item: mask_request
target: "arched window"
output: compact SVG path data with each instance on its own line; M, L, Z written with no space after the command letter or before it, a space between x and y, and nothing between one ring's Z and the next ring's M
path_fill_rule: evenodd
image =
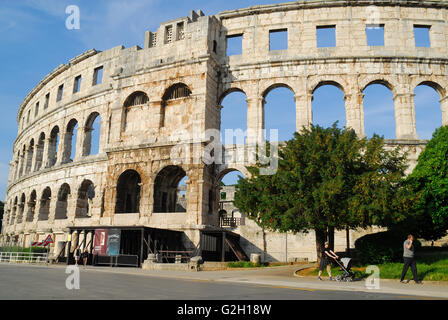
M56 164L58 155L59 141L59 135L60 131L58 126L55 126L52 130L50 136L48 150L48 167L52 167Z
M160 126L163 127L165 126L166 118L175 117L175 111L173 110L167 114L166 108L170 101L189 97L192 93L188 86L182 83L178 83L169 87L165 92L162 98L161 111Z
M179 195L182 191L181 181L185 182L186 173L180 166L168 166L161 170L156 177L154 187L154 212L157 213L180 212L186 212L186 208L178 201L181 197Z
M88 118L86 122L85 129L85 135L83 149L83 156L86 156L98 154L100 149L100 144L101 122L101 118L98 112L93 112Z
M424 81L417 86L414 91L415 95L414 100L415 108L416 128L419 139L423 139L430 140L436 129L442 126L442 111L440 107L440 100L444 95L445 90L441 86L436 83Z
M278 137L278 141L286 141L292 139L296 130L296 108L294 94L293 90L289 86L282 84L276 84L267 89L263 96L264 98L263 110L264 114L264 121L265 137L267 141L273 141L273 137L271 137L271 130L277 130Z
M38 220L40 221L44 221L48 220L49 216L49 212L51 197L51 190L48 186L43 192L40 201L40 205L39 216Z
M23 223L22 222L24 211L25 206L26 202L26 198L25 194L22 194L18 209L17 220L17 224Z
M31 172L32 163L34 154L34 140L33 138L30 142L27 153L26 158L25 174L27 174Z
M141 177L136 171L132 170L128 170L121 174L118 180L117 187L117 191L115 213L139 213L140 202L141 182Z
M76 147L77 137L78 127L78 123L76 119L73 119L68 123L64 141L64 150L63 163L65 163L72 162L76 154Z
M178 83L169 87L165 92L162 99L163 101L167 101L175 99L184 98L189 97L192 93L188 86L182 83Z
M346 113L344 95L343 89L341 85L332 81L325 81L320 83L314 90L313 95L312 107L313 125L318 125L325 128L330 127L337 121L339 129L346 126Z
M26 221L28 222L32 222L34 219L36 203L37 198L37 194L35 190L34 189L31 193L29 202L28 203L28 211Z
M247 96L241 89L231 89L224 94L221 99L220 129L221 139L224 145L228 144L228 145L232 144L243 145L246 143L247 133Z
M149 99L145 92L138 91L133 93L125 100L124 107L127 108L134 106L141 105L148 103Z
M125 101L124 105L124 109L122 129L124 131L131 131L134 129L134 125L138 126L141 122L142 115L141 110L141 106L142 106L148 103L149 99L145 92L137 91L130 95Z
M36 161L34 168L34 171L38 171L40 170L42 166L43 158L45 143L45 134L42 132L39 137L38 143L36 146L36 157L35 161Z
M61 187L58 193L58 197L56 205L55 219L66 219L67 217L68 197L71 193L70 186L66 183L64 183Z
M88 180L84 180L80 187L78 191L78 195L76 208L75 215L76 218L83 218L91 216L91 210L93 207L93 200L95 197L95 187L92 181Z

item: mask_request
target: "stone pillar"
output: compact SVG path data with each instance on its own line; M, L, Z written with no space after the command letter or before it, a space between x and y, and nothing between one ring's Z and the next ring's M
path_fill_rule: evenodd
M45 141L43 153L42 159L42 163L41 168L48 168L50 163L49 158L49 147L51 140L51 138L46 138Z
M247 105L247 144L264 141L263 131L264 127L264 106L265 102L264 98L260 97L251 97L246 99Z
M76 144L76 148L73 160L77 160L78 158L82 158L83 156L84 155L82 145L83 147L85 136L85 127L81 127L78 123L77 135Z
M60 135L59 140L59 144L56 151L57 152L57 156L55 166L57 166L63 163L64 163L64 154L66 151L65 142L67 135L71 134L66 132L67 131L63 131L58 135Z
M58 199L57 190L55 190L50 199L49 212L49 214L48 221L50 225L54 223L56 210L56 204Z
M312 123L312 104L313 96L310 92L302 95L295 95L296 111L296 132L300 132L303 127L308 129Z
M394 95L395 114L396 128L396 139L418 139L416 131L415 119L414 98L414 94L410 92L401 92Z
M73 132L65 132L61 137L60 149L60 153L58 155L58 162L62 163L62 164L70 162L71 153L74 151L71 149L73 134Z
M346 127L354 129L358 136L361 138L365 137L364 120L363 106L363 102L364 94L356 92L358 93L350 93L345 95L344 100L345 98L346 120Z
M40 208L41 206L41 202L39 196L39 194L37 194L36 198L35 213L33 219L33 224L36 225L38 221L39 217Z
M39 144L37 143L35 143L34 148L33 156L32 160L31 167L30 171L32 172L36 171L36 164L37 160L38 148Z
M440 101L440 104L442 112L442 126L444 126L448 125L448 96L444 96Z

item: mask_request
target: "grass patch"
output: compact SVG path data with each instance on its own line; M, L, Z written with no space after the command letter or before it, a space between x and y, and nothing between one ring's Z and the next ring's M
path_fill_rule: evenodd
M440 252L432 254L424 254L416 257L418 275L419 279L425 281L448 281L448 252ZM380 272L380 278L385 279L400 279L403 266L403 262L393 262L391 263L386 263L378 265ZM368 265L361 266L357 265L352 267L352 271L354 271L356 279L362 279L367 277L371 274L366 274L365 271ZM299 272L299 275L306 276L318 276L318 268L308 268ZM343 273L339 267L332 267L332 276L336 276ZM411 280L413 279L410 267L404 280ZM327 276L326 268L323 273L323 276Z
M227 265L228 268L253 268L266 267L270 265L267 263L255 263L244 261L239 261L237 262L229 262Z

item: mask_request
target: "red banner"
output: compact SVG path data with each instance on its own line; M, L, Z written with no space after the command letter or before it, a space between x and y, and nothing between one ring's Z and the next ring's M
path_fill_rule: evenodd
M106 229L97 229L95 230L94 247L94 254L103 256L106 255L107 249L107 240L108 230Z

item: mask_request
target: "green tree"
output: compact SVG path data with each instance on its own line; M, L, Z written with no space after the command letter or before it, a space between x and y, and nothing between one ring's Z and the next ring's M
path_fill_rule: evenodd
M364 228L374 225L385 226L404 219L408 204L408 194L403 186L407 159L397 149L389 151L385 150L383 139L375 135L371 140L359 139L353 130L339 129L335 123L331 128L323 128L319 126L313 126L298 133L279 150L278 171L272 175L260 175L260 165L247 168L251 176L238 181L234 204L263 228L283 232L289 231L293 233L315 231L318 260L324 243L331 231L349 228Z
M414 204L414 210L416 214L411 216L407 223L406 227L420 236L428 240L435 240L445 236L448 228L448 126L443 126L435 131L432 138L428 143L424 151L420 154L417 165L409 177L408 181L413 191L418 197Z

